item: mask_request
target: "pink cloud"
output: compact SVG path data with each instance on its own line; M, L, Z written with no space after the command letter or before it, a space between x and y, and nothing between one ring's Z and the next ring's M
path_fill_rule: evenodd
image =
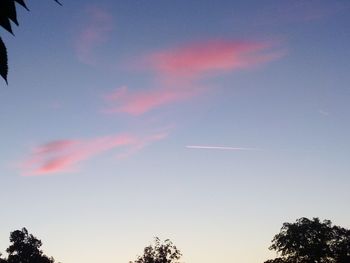
M104 43L109 39L109 35L113 28L113 21L112 17L109 13L102 9L98 8L90 8L87 10L88 20L89 20L85 26L78 35L75 41L75 48L78 59L85 64L94 65L96 61L94 54L95 49L100 45Z
M279 58L282 54L280 51L271 50L272 43L242 41L222 40L212 40L210 41L193 43L172 49L157 52L148 57L148 62L155 71L162 76L168 78L179 78L196 79L214 73L222 73L247 68Z
M192 43L175 48L159 51L147 56L145 67L155 73L154 84L157 88L138 90L130 90L125 86L117 89L105 96L105 100L111 104L103 113L125 113L136 116L141 115L154 109L186 100L209 90L197 81L201 78L214 74L226 72L252 67L272 60L280 57L284 54L281 51L271 50L273 45L266 42L255 42L224 40L211 40L211 41Z
M172 104L176 102L186 100L194 95L199 92L199 89L191 88L187 89L181 88L162 88L137 91L131 91L125 86L120 88L119 88L114 91L106 96L105 97L106 100L112 102L114 105L103 112L110 113L127 113L133 115L140 115L158 107L167 105Z
M153 142L163 139L167 136L167 132L159 132L159 133L143 136L127 135L129 134L102 137L86 140L63 140L53 141L39 146L34 149L29 157L22 164L23 175L28 176L33 176L67 172L73 171L78 164L102 153L115 149L120 148L122 152L120 155L129 155L138 151Z
M57 110L62 108L63 106L63 104L57 101L55 101L51 102L48 106L48 108L49 108L53 110Z
M158 133L157 133L141 140L137 143L132 145L130 148L123 152L118 155L118 158L125 158L136 153L144 148L153 142L165 139L168 135L168 133L166 132L160 132Z

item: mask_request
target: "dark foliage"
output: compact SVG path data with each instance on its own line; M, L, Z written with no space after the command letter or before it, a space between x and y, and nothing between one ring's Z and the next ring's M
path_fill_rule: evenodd
M158 237L156 237L155 240L154 245L151 245L144 248L144 253L143 255L138 257L135 261L131 262L131 261L128 263L178 263L178 261L181 257L182 255L181 253L172 242L168 239L166 239L162 244Z
M8 62L7 53L6 47L1 38L0 36L0 75L6 82L7 83L8 66Z
M271 260L265 261L265 263L350 263L350 230L337 226L332 226L332 222L329 220L325 220L322 222L317 218L310 219L306 218L300 218L294 223L284 223L279 233L273 238L271 247L269 249L274 250L279 253L281 257Z
M11 232L10 236L10 240L11 244L7 249L8 256L7 259L0 259L0 263L53 263L55 262L53 258L50 258L43 254L43 251L39 249L41 248L42 242L31 234L29 234L26 228L22 228L22 230L18 230Z
M13 34L11 23L12 22L18 26L19 25L17 17L16 4L16 3L20 5L26 9L29 10L27 6L26 5L24 0L0 0L0 26L12 34ZM7 83L8 66L8 62L7 51L6 47L0 36L0 75ZM53 0L57 3L61 5L61 3L57 0Z

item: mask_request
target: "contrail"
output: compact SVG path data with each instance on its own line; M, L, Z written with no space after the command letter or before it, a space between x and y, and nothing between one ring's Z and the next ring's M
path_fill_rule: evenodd
M187 145L186 148L193 149L206 149L223 150L230 150L245 151L249 151L260 150L256 148L236 147L218 146L213 146L195 145Z

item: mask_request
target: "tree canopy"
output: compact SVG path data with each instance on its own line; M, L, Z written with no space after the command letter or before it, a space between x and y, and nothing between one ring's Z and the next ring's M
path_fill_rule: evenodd
M0 0L0 26L12 34L13 34L11 23L12 22L18 26L19 25L17 17L16 3L20 5L26 9L29 10L25 2L25 0ZM7 84L8 66L8 59L7 50L6 46L1 37L0 38L0 75L6 82ZM57 0L53 0L57 3L61 5L61 3Z
M16 230L10 233L10 240L11 244L7 249L8 257L2 259L0 256L0 263L55 263L54 258L46 256L40 248L42 246L42 242L31 234L30 235L25 227L20 230Z
M6 263L7 262L3 257L2 259L2 255L0 252L0 263Z
M337 226L333 226L331 220L325 220L321 221L317 218L310 219L306 218L300 218L294 223L284 223L279 233L274 236L270 250L275 250L281 257L265 261L265 263L350 263L350 230Z
M162 243L158 237L156 237L153 245L148 246L144 248L144 253L143 255L138 257L135 261L131 261L128 263L178 263L178 261L181 257L182 255L181 253L173 243L168 239L167 239L163 242Z

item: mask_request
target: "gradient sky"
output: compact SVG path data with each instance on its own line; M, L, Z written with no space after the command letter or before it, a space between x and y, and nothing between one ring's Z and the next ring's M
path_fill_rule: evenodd
M261 262L276 255L268 250L272 236L278 232L283 222L290 222L302 216L326 218L341 226L350 227L350 176L350 86L350 4L348 0L319 1L145 0L62 0L64 7L57 6L53 1L28 1L30 13L19 7L20 28L15 28L15 38L1 30L1 35L8 46L10 71L8 87L1 81L0 100L1 142L0 153L0 251L5 252L10 231L24 226L43 241L45 253L64 263L120 263L135 259L155 236L171 239L184 254L183 261L190 263L210 263L214 262L247 263Z

